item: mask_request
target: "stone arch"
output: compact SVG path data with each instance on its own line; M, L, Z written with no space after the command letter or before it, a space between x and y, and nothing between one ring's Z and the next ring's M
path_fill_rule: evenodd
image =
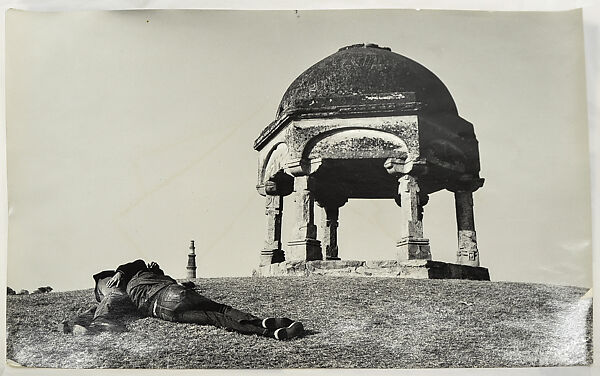
M261 171L260 182L263 183L276 175L284 169L287 161L289 157L289 152L288 147L286 143L281 142L274 145L272 149L270 150L261 167Z
M405 141L398 136L392 133L370 128L354 127L338 128L322 133L308 141L302 153L304 159L327 158L378 159L393 158L406 159L408 155L408 147Z

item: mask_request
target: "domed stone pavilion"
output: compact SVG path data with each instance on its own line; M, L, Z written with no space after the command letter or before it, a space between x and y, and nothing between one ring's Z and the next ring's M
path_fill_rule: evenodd
M309 68L292 83L283 96L274 121L263 129L253 145L259 153L258 192L266 198L267 231L257 275L302 275L310 273L379 275L392 275L422 278L452 278L489 279L488 271L480 266L474 222L472 193L483 185L483 179L479 177L479 153L473 125L459 116L453 99L445 85L429 70L413 60L373 44L359 44L343 48ZM369 199L394 199L403 214L398 229L395 260L364 261L342 259L343 251L338 249L337 234L339 209L351 198ZM423 233L423 206L427 205L429 195L446 189L455 195L458 245L456 263L432 262L429 241ZM283 250L281 232L283 197L291 194L297 213L293 237ZM317 226L314 219L315 203L324 210L323 221Z

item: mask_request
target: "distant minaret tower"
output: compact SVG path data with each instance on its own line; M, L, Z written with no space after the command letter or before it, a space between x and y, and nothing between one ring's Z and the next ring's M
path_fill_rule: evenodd
M188 263L186 268L187 270L187 278L196 278L196 274L195 249L194 240L191 240L191 244L189 248L190 249L190 253L188 255Z

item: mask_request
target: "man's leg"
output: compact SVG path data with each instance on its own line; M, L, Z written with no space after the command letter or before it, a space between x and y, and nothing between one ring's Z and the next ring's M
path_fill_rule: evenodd
M244 334L257 334L279 339L287 339L303 334L303 327L301 323L298 323L286 318L274 318L262 319L252 314L234 308L228 305L217 303L199 294L194 290L188 290L185 295L185 299L189 301L190 305L176 312L176 321L191 322L202 324L206 323Z
M63 321L58 324L59 331L64 333L78 335L87 333L87 328L89 327L93 320L96 308L96 304L86 309L84 308L78 310L77 314L64 319Z
M188 310L176 312L173 321L188 323L194 323L202 325L211 325L238 332L244 334L256 334L266 336L271 336L270 330L260 326L260 318L252 319L248 317L250 315L244 315L245 318L240 320L238 316L235 313L232 317L227 313L220 311Z
M152 303L151 311L153 316L161 318L165 320L172 321L190 323L195 323L203 325L212 325L250 334L262 334L266 328L261 328L261 319L252 315L232 308L223 304L218 303L201 295L193 289L186 288L180 285L175 284L160 291L157 295Z
M224 305L223 309L219 311L207 311L193 310L177 312L175 314L174 321L204 325L211 325L238 332L244 334L256 334L282 340L300 336L305 332L302 323L293 321L287 326L283 328L271 329L263 327L261 324L264 320L256 317L248 313L237 310L229 306Z
M101 296L103 297L95 311L94 317L89 328L94 331L100 331L121 332L126 331L126 327L119 319L124 315L134 313L136 309L123 287L116 287L110 288L106 286L106 282L111 278L107 277L98 281L97 288Z
M197 291L177 285L168 287L159 293L153 303L152 315L171 321L190 323L194 323L202 325L212 325L245 334L255 334L282 339L300 335L303 331L302 324L283 318L274 318L263 320L249 313L238 310L226 305L215 302L201 295ZM263 323L288 325L276 334L278 328L263 325Z
M196 290L190 289L185 292L183 299L189 302L185 307L189 310L214 311L222 312L233 320L243 324L248 324L261 327L265 329L269 329L273 330L287 327L293 323L294 321L288 318L280 317L273 317L262 319L250 313L241 311L230 306L213 301L201 295Z
M111 278L105 278L98 281L96 288L97 295L101 300L98 305L84 310L80 310L76 316L66 319L59 324L59 330L65 333L71 333L75 335L79 335L90 334L103 331L118 332L126 331L125 325L117 319L121 317L125 314L130 314L136 310L133 304L126 293L122 288L110 288L106 287L106 282Z

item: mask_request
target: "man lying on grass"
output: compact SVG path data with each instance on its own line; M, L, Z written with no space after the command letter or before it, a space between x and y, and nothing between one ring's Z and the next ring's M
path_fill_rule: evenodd
M276 317L261 319L251 314L237 310L227 305L218 303L199 294L194 288L194 283L179 284L172 278L164 274L157 263L153 262L147 264L141 259L120 266L114 271L104 271L93 276L96 282L95 293L98 304L93 314L93 319L90 325L82 325L80 320L70 326L65 323L64 332L86 333L101 331L119 332L125 330L124 325L118 321L119 317L135 309L142 314L170 321L206 325L212 325L245 334L256 334L283 340L304 334L303 323L286 318ZM91 309L86 314L91 315Z

